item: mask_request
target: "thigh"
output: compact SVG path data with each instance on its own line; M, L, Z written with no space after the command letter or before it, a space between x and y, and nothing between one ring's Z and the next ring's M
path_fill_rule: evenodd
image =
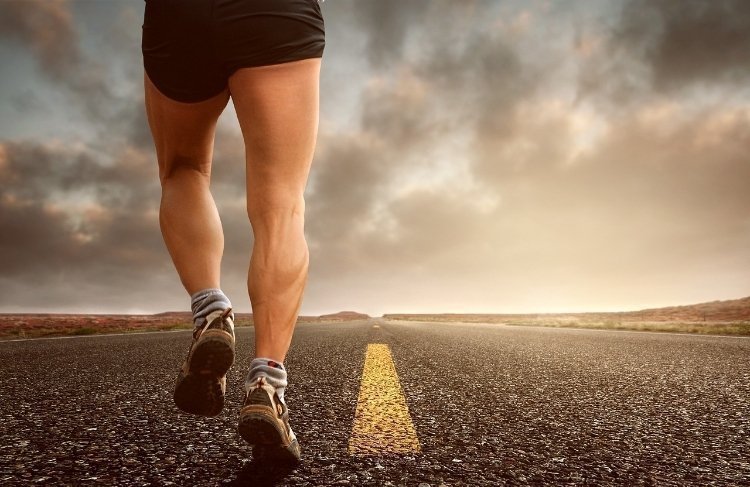
M154 141L159 165L160 180L165 180L177 167L188 167L210 175L210 171L216 124L229 99L228 89L204 101L193 103L178 102L161 93L149 78L148 74L144 73L145 102L148 121Z
M242 131L246 149L248 212L259 211L272 207L287 207L291 204L299 205L306 185L315 148L319 121L319 82L322 57L316 57L286 63L238 69L229 79L229 88Z

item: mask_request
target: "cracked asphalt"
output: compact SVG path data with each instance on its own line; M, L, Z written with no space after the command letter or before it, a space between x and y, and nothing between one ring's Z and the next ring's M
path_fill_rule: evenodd
M6 342L0 342L0 485L430 485L750 485L750 339L613 331L404 322L376 318L354 322L298 325L287 362L290 383L286 393L292 424L303 450L303 463L294 469L257 464L236 430L244 375L250 360L252 328L238 328L238 359L228 377L228 398L224 412L216 418L198 418L178 411L171 401L174 381L191 341L190 331ZM367 343L388 343L421 447L421 453L359 457L348 456L348 448Z

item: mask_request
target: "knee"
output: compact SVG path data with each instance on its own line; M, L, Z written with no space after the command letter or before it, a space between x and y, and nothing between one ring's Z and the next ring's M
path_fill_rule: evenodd
M184 177L192 177L199 176L205 179L210 178L211 168L211 164L202 159L188 156L173 155L175 156L160 159L159 170L159 176L162 187L167 181L178 179Z
M305 210L305 203L304 196L299 194L290 195L279 192L273 193L251 193L249 190L247 200L247 213L251 223L254 226L278 226L279 223L283 223L290 220L304 222Z

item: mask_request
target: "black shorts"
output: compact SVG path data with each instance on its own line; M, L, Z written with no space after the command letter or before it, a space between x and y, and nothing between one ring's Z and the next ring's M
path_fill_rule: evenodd
M276 64L316 57L322 57L325 45L325 28L319 0L143 0L146 2L142 30L142 52L145 71L159 91L176 101L189 102L202 101L218 94L226 88L229 76L239 68Z

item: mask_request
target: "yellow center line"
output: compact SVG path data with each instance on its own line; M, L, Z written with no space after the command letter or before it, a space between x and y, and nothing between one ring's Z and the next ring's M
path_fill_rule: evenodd
M401 385L397 375L391 352L387 344L368 344L356 411L348 448L350 454L360 456L379 455L385 453L412 453L420 451L420 445L408 409Z

